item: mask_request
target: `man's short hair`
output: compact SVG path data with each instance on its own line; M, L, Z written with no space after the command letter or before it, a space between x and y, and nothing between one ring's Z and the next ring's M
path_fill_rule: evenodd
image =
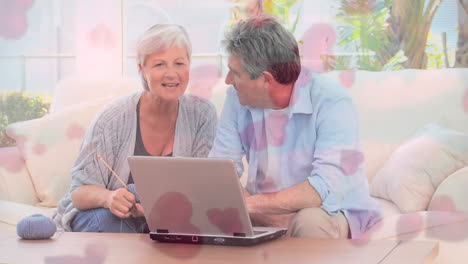
M290 84L296 81L300 73L301 67L298 46L297 42L292 34L277 21L274 17L267 15L261 15L243 20L233 26L226 34L223 44L229 54L239 57L242 66L249 75L251 79L257 79L263 71L267 71L271 73L277 82L284 84Z

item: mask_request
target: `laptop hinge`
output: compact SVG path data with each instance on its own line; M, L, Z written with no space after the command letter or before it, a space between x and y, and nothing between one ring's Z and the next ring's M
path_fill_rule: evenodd
M233 236L238 237L246 237L246 234L244 233L233 233Z
M156 232L159 233L168 233L170 232L166 229L157 229Z

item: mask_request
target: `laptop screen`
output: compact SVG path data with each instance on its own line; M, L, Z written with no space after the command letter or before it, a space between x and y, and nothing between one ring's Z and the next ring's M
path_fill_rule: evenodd
M247 212L241 186L232 160L225 159L203 158L130 156L128 159L130 167L141 201L149 227L152 232L184 234L193 234L235 236L253 236L251 223Z

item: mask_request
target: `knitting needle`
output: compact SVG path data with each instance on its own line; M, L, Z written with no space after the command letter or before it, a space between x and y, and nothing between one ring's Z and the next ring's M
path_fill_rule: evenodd
M100 154L98 154L98 157L104 164L113 174L120 182L126 189L127 187L127 186L121 179L112 169L104 160Z
M100 154L99 153L97 157L103 162L103 163L112 173L120 182L126 189L127 187L127 186L121 179L112 169L104 160ZM134 205L133 204L131 210L136 210L136 206Z

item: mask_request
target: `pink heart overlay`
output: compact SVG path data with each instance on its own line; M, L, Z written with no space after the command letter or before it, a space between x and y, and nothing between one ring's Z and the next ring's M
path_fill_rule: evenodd
M27 31L28 27L27 10L33 5L34 1L32 0L0 0L0 37L7 39L19 39L24 36Z
M459 225L453 224L449 224L444 226L444 232L436 232L435 233L436 229L432 230L431 229L427 230L426 236L431 238L435 238L444 241L462 241L468 239L468 226L465 219L464 215L460 213L457 209L453 199L448 196L444 195L439 195L434 197L430 205L429 211L440 211L444 212L455 213L451 216L440 216L436 214L429 214L427 221L429 225L436 224L440 222L441 218L447 219L447 217L454 217L455 222L459 222L466 223Z
M105 24L100 24L95 27L95 28L88 32L87 36L87 40L90 45L90 46L98 48L106 49L107 48L114 48L116 45L116 37L115 35L109 26Z
M260 186L259 186L265 196L266 195L272 197L272 196L276 196L279 190L278 186L274 180L270 178L265 178L260 184Z
M191 70L190 87L189 86L190 93L194 95L208 100L211 99L213 86L215 85L218 80L220 76L220 72L219 68L215 65L211 65L202 65L195 68Z
M44 144L40 143L36 143L33 147L32 151L34 152L32 153L39 156L43 154L47 151L47 146Z
M415 239L414 238L421 232L425 232L423 231L424 227L424 223L423 218L420 214L416 213L408 213L401 215L398 220L396 227L397 237L405 236L403 237L407 240ZM417 230L414 233L413 230Z
M23 157L20 152L16 149L12 149L12 151L4 152L0 151L0 167L2 167L6 169L11 172L18 172L25 167L23 166L24 162L24 161Z
M347 0L346 2L341 5L343 5L346 12L351 15L361 15L368 14L372 12L376 5L376 4L375 0Z
M191 223L191 219L193 212L192 204L190 200L183 194L178 192L168 192L160 197L156 202L154 206L151 211L149 219L153 219L154 223L161 227L168 230L175 229L179 230L180 232L197 234L200 233L199 229ZM150 227L152 225L149 223Z
M356 173L359 167L363 162L364 158L363 154L359 151L349 150L343 150L341 153L341 166L343 170L346 175L352 175Z
M255 131L258 131L263 130L263 121L258 121L248 125L240 135L241 141L246 145L252 149L256 151L260 151L266 149L267 145L266 138L263 136L259 138L260 139L255 138ZM256 141L259 140L259 142Z
M228 208L224 209L214 208L207 211L206 214L212 224L216 225L221 231L227 235L231 235L234 233L243 233L243 227L240 219L239 210L236 208Z
M346 70L341 72L339 77L340 79L341 84L345 87L348 88L352 87L355 81L356 70L350 69L351 70Z
M361 213L359 212L354 212L354 213L367 215L368 214L374 215L373 216L373 222L369 223L367 228L369 229L365 232L360 235L362 236L357 239L349 239L350 243L354 246L359 247L367 245L372 238L372 236L374 233L382 228L383 224L380 220L379 216L380 212L366 211L362 211Z
M315 24L310 27L305 33L302 39L304 43L300 46L302 47L301 54L303 57L303 64L315 72L321 73L329 71L329 66L325 63L323 57L325 53L331 55L333 52L333 48L336 42L336 33L332 26L327 24ZM335 65L333 56L329 56L328 59L328 64Z
M160 197L156 202L150 213L150 215L147 221L155 221L152 223L148 223L151 227L157 225L169 230L176 229L184 233L199 234L200 230L196 226L191 223L191 219L193 212L193 207L191 202L184 194L177 192L168 192ZM195 257L199 252L202 246L198 245L176 244L161 244L161 252L171 257L178 259L187 259Z
M53 256L48 256L44 258L44 264L60 264L64 263L75 264L99 264L104 263L106 258L108 255L108 250L106 246L100 243L93 243L86 246L84 256L73 255Z
M67 138L71 140L76 139L80 140L84 137L85 133L85 129L81 126L75 123L73 123L69 125L66 132Z

